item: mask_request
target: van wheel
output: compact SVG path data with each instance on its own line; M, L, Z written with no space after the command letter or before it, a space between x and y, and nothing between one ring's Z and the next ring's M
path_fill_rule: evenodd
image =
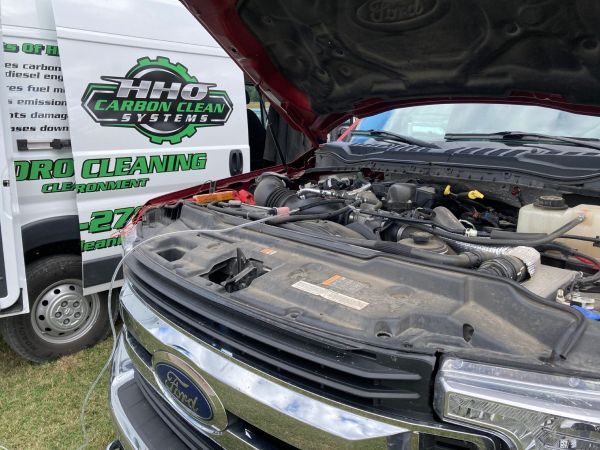
M0 320L0 330L5 341L16 353L33 362L46 362L91 346L105 338L110 330L106 294L94 294L84 297L81 276L81 257L73 255L57 255L37 260L26 266L30 307L30 314L8 317Z

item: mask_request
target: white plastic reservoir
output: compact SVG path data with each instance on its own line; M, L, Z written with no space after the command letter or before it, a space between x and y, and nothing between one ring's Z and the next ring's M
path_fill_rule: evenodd
M600 206L592 205L581 205L571 208L567 207L562 198L554 196L541 196L536 203L527 205L521 208L519 212L517 231L525 233L550 233L581 215L585 215L585 220L565 234L579 235L590 237L596 237L600 235ZM593 242L568 239L560 239L556 240L593 257L600 258L600 247L594 247Z

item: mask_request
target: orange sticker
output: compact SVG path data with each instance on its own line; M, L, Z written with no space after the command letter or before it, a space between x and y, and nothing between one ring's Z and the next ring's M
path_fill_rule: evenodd
M333 276L322 282L323 285L329 285L339 279L344 278L341 276L336 274L336 275Z
M261 253L269 255L273 255L273 254L277 253L277 251L271 248L264 248L260 250Z

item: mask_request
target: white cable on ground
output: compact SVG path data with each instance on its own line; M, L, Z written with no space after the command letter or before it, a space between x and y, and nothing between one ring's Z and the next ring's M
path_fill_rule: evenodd
M117 334L112 314L112 294L115 281L118 273L127 257L141 246L149 243L157 239L179 234L192 233L197 233L207 234L228 232L258 224L263 223L273 218L275 216L268 216L264 218L227 228L208 230L203 229L189 230L180 230L153 236L137 244L127 253L122 257L115 269L111 278L108 293L108 312L113 342L110 354L106 362L89 388L81 406L80 415L80 425L83 438L83 443L77 450L83 450L89 443L89 437L85 422L85 415L87 406L92 395L97 385L100 381L106 370L109 367L116 349L117 341Z

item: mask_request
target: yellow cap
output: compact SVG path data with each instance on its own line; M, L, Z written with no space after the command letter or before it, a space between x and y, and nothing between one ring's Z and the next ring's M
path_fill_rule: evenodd
M449 185L448 184L445 188L443 193L445 196L450 195L451 191L451 186Z
M477 199L481 199L484 198L484 195L480 192L477 190L471 190L473 191L469 191L467 195L469 199L473 200Z

